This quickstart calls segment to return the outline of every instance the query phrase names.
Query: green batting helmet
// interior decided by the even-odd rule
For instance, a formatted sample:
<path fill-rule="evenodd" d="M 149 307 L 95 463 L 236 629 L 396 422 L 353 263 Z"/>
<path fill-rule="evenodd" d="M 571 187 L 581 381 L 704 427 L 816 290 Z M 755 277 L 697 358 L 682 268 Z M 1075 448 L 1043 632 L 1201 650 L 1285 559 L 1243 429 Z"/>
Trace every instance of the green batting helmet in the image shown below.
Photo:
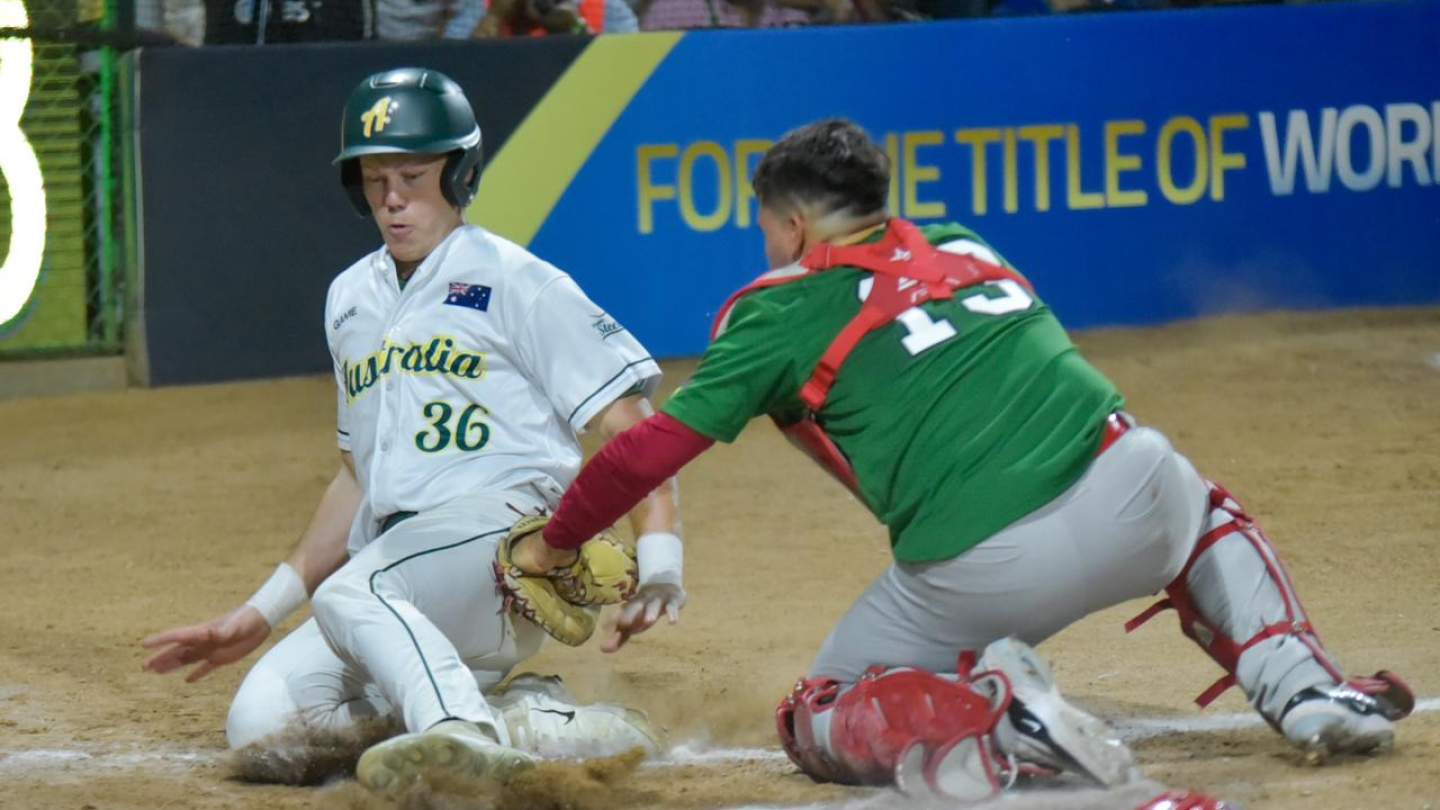
<path fill-rule="evenodd" d="M 332 163 L 340 164 L 342 184 L 360 215 L 370 216 L 370 209 L 364 194 L 358 158 L 365 155 L 398 153 L 449 154 L 440 183 L 445 198 L 458 208 L 465 208 L 475 196 L 479 182 L 482 135 L 469 102 L 458 83 L 437 71 L 423 68 L 399 68 L 370 75 L 352 91 L 345 106 L 341 124 L 341 150 Z"/>

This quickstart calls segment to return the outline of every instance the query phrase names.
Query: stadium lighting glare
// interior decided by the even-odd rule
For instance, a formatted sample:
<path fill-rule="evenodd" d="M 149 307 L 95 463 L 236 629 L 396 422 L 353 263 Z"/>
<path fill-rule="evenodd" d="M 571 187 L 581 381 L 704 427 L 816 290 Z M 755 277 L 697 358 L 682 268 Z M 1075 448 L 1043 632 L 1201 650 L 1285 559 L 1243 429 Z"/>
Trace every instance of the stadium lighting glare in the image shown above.
<path fill-rule="evenodd" d="M 29 39 L 0 39 L 0 168 L 10 195 L 10 243 L 0 270 L 0 324 L 10 321 L 19 313 L 31 297 L 40 273 L 45 245 L 46 203 L 43 179 L 35 152 L 20 127 L 20 120 L 29 96 L 33 66 L 33 46 Z M 23 0 L 0 0 L 0 28 L 23 28 L 29 25 Z"/>

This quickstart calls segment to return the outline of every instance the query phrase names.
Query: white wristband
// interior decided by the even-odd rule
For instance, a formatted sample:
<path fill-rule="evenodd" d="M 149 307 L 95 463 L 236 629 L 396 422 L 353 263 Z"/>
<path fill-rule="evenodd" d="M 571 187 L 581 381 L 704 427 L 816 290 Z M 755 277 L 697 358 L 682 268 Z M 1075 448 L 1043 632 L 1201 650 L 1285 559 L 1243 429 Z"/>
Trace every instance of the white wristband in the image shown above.
<path fill-rule="evenodd" d="M 676 534 L 665 532 L 652 532 L 642 535 L 637 542 L 637 559 L 640 585 L 657 584 L 666 584 L 681 587 L 683 563 L 683 543 Z"/>
<path fill-rule="evenodd" d="M 246 603 L 259 611 L 272 629 L 276 627 L 297 610 L 309 597 L 302 577 L 287 563 L 281 562 L 267 581 Z"/>

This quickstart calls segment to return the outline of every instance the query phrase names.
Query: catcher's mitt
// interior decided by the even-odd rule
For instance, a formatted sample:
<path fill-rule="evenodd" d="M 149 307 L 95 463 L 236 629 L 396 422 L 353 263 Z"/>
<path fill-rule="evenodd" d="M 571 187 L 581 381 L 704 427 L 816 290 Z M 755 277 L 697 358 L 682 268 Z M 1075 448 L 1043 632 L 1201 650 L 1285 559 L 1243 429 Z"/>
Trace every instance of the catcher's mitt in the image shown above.
<path fill-rule="evenodd" d="M 576 562 L 565 568 L 556 569 L 544 576 L 527 575 L 511 562 L 511 549 L 518 540 L 541 529 L 549 520 L 548 516 L 532 516 L 521 519 L 498 545 L 495 566 L 496 580 L 505 597 L 507 607 L 538 625 L 557 640 L 571 646 L 582 645 L 594 632 L 599 606 L 623 602 L 633 594 L 637 585 L 638 573 L 633 551 L 609 532 L 604 532 L 581 546 Z"/>

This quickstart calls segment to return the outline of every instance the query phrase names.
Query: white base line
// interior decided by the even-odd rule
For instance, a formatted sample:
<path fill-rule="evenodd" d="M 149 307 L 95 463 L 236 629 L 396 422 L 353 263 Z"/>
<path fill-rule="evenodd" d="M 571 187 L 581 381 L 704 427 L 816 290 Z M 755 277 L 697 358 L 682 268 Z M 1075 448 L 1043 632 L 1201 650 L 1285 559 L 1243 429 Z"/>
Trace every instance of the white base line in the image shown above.
<path fill-rule="evenodd" d="M 216 763 L 224 757 L 224 751 L 135 751 L 121 752 L 89 751 L 78 749 L 22 749 L 18 750 L 0 750 L 0 773 L 42 772 L 68 769 L 73 767 L 115 769 L 185 769 Z M 1113 725 L 1124 739 L 1131 742 L 1172 734 L 1201 734 L 1240 730 L 1263 726 L 1264 722 L 1257 713 L 1136 718 L 1114 721 Z M 783 762 L 788 759 L 783 751 L 771 748 L 710 748 L 702 745 L 682 744 L 672 749 L 665 757 L 645 763 L 652 767 L 713 765 L 742 762 Z M 1428 698 L 1417 702 L 1415 714 L 1440 711 L 1440 698 Z"/>
<path fill-rule="evenodd" d="M 178 766 L 183 768 L 215 762 L 223 755 L 219 752 L 199 751 L 186 751 L 95 752 L 73 749 L 30 749 L 22 750 L 0 751 L 0 772 L 21 771 L 61 770 L 76 766 L 88 768 L 96 767 L 108 769 L 141 769 L 159 766 Z"/>

